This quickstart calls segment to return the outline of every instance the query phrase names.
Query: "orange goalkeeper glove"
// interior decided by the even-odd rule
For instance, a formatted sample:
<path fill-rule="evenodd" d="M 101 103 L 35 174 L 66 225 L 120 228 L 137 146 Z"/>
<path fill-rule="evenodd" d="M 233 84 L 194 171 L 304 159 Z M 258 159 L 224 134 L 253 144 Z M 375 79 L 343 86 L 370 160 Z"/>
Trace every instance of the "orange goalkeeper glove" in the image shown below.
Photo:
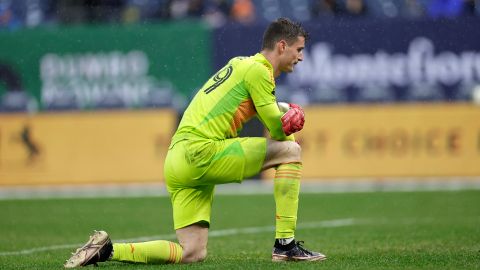
<path fill-rule="evenodd" d="M 299 105 L 291 103 L 289 103 L 289 110 L 281 117 L 283 132 L 288 136 L 303 129 L 304 124 L 305 120 L 305 114 L 303 110 Z"/>

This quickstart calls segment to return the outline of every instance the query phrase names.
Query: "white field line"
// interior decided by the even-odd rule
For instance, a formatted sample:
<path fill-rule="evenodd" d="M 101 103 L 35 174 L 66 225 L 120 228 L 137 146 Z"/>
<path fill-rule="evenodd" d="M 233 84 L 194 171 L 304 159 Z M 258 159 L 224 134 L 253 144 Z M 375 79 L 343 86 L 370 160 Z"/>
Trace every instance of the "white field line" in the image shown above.
<path fill-rule="evenodd" d="M 268 232 L 274 232 L 275 228 L 274 226 L 263 226 L 259 227 L 252 227 L 217 230 L 209 231 L 209 237 L 220 237 L 237 235 L 242 234 L 254 234 Z M 357 224 L 364 223 L 351 218 L 341 219 L 323 221 L 302 223 L 297 224 L 297 229 L 318 228 L 330 228 L 352 226 Z M 70 244 L 46 246 L 16 251 L 10 251 L 0 252 L 0 256 L 13 256 L 31 254 L 47 251 L 66 249 L 72 249 L 84 245 L 83 244 Z M 114 240 L 116 242 L 139 242 L 157 239 L 170 240 L 176 239 L 176 234 L 166 234 L 162 235 L 147 236 L 127 239 Z"/>

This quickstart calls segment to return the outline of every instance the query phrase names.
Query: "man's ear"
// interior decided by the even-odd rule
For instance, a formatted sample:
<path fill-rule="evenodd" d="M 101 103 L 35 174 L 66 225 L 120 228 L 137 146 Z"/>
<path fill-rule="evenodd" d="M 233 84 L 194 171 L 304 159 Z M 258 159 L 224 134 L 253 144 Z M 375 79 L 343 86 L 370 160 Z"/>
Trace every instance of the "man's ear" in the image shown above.
<path fill-rule="evenodd" d="M 285 40 L 281 40 L 277 42 L 277 47 L 279 51 L 279 52 L 283 53 L 286 49 L 287 45 L 287 42 Z"/>

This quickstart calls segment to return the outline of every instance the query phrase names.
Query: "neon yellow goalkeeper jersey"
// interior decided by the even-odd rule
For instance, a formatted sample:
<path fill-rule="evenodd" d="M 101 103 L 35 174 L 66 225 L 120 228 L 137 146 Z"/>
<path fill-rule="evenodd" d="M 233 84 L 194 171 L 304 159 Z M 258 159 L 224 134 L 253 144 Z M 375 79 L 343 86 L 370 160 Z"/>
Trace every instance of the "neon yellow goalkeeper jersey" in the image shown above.
<path fill-rule="evenodd" d="M 206 83 L 198 92 L 186 110 L 175 134 L 172 140 L 172 145 L 181 140 L 198 137 L 208 139 L 219 140 L 237 137 L 244 123 L 256 115 L 255 107 L 259 107 L 271 104 L 277 102 L 274 94 L 275 84 L 272 66 L 262 54 L 258 53 L 256 55 L 248 57 L 236 57 L 230 60 L 227 65 L 210 78 Z"/>

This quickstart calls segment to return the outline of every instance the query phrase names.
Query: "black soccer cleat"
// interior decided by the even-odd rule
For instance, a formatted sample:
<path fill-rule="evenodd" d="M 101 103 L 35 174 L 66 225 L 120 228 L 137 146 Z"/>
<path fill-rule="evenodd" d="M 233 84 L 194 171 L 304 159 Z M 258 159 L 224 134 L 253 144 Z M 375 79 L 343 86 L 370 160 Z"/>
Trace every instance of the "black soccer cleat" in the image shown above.
<path fill-rule="evenodd" d="M 113 247 L 112 243 L 108 235 L 105 231 L 95 231 L 86 244 L 80 248 L 78 248 L 66 262 L 64 265 L 65 268 L 73 268 L 92 264 L 97 265 L 98 262 L 103 262 L 109 259 L 112 253 Z"/>
<path fill-rule="evenodd" d="M 324 254 L 317 252 L 309 251 L 303 247 L 303 241 L 297 241 L 293 240 L 293 243 L 288 244 L 290 245 L 283 246 L 276 243 L 273 249 L 272 256 L 272 262 L 287 261 L 319 261 L 324 260 L 327 258 Z"/>

